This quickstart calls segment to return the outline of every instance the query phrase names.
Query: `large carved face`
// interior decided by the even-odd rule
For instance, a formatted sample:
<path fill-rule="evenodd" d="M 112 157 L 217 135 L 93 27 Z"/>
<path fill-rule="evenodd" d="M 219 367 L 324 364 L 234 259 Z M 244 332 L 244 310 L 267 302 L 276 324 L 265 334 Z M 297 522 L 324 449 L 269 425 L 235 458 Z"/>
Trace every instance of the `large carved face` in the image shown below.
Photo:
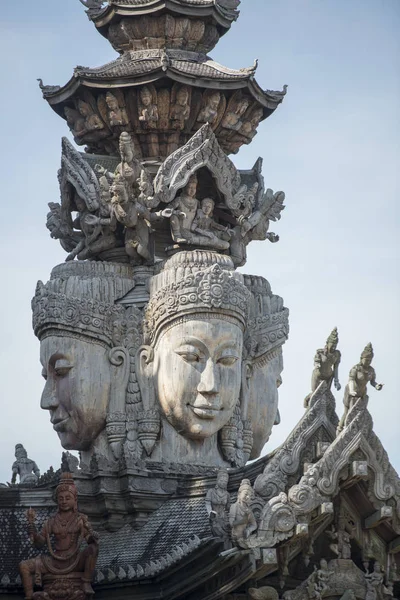
<path fill-rule="evenodd" d="M 59 437 L 63 448 L 70 450 L 87 450 L 106 425 L 106 414 L 109 401 L 111 385 L 111 372 L 107 349 L 101 345 L 66 335 L 62 337 L 54 336 L 48 336 L 41 341 L 41 361 L 43 369 L 42 373 L 46 381 L 41 400 L 41 408 L 50 411 L 50 419 L 54 429 Z"/>
<path fill-rule="evenodd" d="M 239 396 L 241 379 L 241 357 L 243 338 L 241 328 L 232 322 L 210 317 L 207 321 L 194 318 L 174 325 L 162 332 L 154 350 L 154 383 L 161 408 L 167 419 L 180 434 L 191 439 L 200 439 L 210 437 L 219 431 L 231 418 Z"/>
<path fill-rule="evenodd" d="M 250 366 L 245 385 L 247 389 L 248 399 L 248 419 L 251 421 L 253 430 L 253 446 L 250 458 L 254 459 L 259 457 L 270 436 L 272 429 L 277 417 L 278 405 L 278 388 L 281 383 L 281 375 L 283 368 L 283 363 L 282 354 L 280 351 L 279 355 L 269 360 L 260 359 L 253 362 Z"/>

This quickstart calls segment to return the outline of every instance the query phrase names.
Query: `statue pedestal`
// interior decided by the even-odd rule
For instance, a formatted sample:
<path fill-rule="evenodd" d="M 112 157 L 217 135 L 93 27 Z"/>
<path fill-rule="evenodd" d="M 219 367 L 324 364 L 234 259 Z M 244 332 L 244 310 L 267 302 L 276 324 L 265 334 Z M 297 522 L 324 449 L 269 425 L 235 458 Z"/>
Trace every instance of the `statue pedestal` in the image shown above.
<path fill-rule="evenodd" d="M 57 575 L 49 574 L 43 575 L 43 591 L 35 592 L 33 596 L 34 600 L 86 600 L 87 597 L 83 590 L 82 572 L 73 572 L 63 575 Z"/>

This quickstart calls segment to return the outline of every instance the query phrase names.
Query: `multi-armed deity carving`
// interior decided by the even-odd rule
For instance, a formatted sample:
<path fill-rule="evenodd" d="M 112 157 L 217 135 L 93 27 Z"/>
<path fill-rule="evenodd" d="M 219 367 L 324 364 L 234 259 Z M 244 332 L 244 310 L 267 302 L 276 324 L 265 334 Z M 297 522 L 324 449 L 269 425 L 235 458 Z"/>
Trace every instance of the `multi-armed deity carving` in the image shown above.
<path fill-rule="evenodd" d="M 329 390 L 331 387 L 333 381 L 336 389 L 339 391 L 341 388 L 339 381 L 339 366 L 341 359 L 341 354 L 337 347 L 339 339 L 337 328 L 334 328 L 327 340 L 325 347 L 317 350 L 314 359 L 314 368 L 312 376 L 311 389 L 311 393 L 305 398 L 304 403 L 305 408 L 309 407 L 310 398 L 322 382 L 326 382 Z"/>
<path fill-rule="evenodd" d="M 119 144 L 120 163 L 114 162 L 116 170 L 112 171 L 98 163 L 94 168 L 64 139 L 62 165 L 60 172 L 61 205 L 51 203 L 47 226 L 53 236 L 69 254 L 66 260 L 81 259 L 115 260 L 134 264 L 151 264 L 170 255 L 179 250 L 205 248 L 229 254 L 236 266 L 245 264 L 246 258 L 246 247 L 253 240 L 278 241 L 279 237 L 269 231 L 270 222 L 280 219 L 285 196 L 283 192 L 273 193 L 271 189 L 265 191 L 259 161 L 246 181 L 221 149 L 210 126 L 207 122 L 187 144 L 170 156 L 159 168 L 155 177 L 139 162 L 133 137 L 127 132 L 120 133 Z M 163 246 L 154 242 L 162 230 L 165 241 Z"/>
<path fill-rule="evenodd" d="M 32 485 L 36 484 L 40 476 L 40 471 L 35 461 L 28 458 L 27 452 L 22 444 L 17 444 L 15 447 L 15 457 L 16 459 L 12 466 L 12 477 L 11 482 L 12 484 L 16 483 L 17 477 L 19 475 L 19 483 L 23 485 Z"/>
<path fill-rule="evenodd" d="M 98 554 L 98 536 L 92 529 L 86 516 L 77 510 L 77 490 L 71 475 L 64 472 L 56 491 L 56 499 L 58 507 L 56 514 L 45 522 L 39 534 L 35 524 L 36 515 L 34 509 L 29 509 L 27 513 L 29 537 L 34 546 L 39 549 L 46 547 L 47 553 L 21 562 L 19 567 L 26 599 L 49 600 L 58 600 L 62 598 L 78 600 L 84 600 L 93 596 L 92 582 Z M 43 591 L 34 593 L 34 586 L 43 587 Z M 87 547 L 82 550 L 81 545 L 85 540 Z"/>
<path fill-rule="evenodd" d="M 376 380 L 376 374 L 374 369 L 371 365 L 374 354 L 372 345 L 370 342 L 365 348 L 361 355 L 360 362 L 352 368 L 349 374 L 349 381 L 345 388 L 344 401 L 344 412 L 338 427 L 339 434 L 347 424 L 348 416 L 358 399 L 368 399 L 367 392 L 367 387 L 369 382 L 378 392 L 383 388 L 383 384 L 378 384 Z"/>

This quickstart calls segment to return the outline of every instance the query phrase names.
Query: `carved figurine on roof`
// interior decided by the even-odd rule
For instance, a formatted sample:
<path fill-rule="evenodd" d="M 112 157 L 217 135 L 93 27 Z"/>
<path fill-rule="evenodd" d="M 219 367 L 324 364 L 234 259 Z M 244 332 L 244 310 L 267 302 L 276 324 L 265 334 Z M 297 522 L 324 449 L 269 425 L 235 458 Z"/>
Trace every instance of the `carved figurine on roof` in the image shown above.
<path fill-rule="evenodd" d="M 61 597 L 68 599 L 84 600 L 93 597 L 94 592 L 91 584 L 96 564 L 98 553 L 98 536 L 92 529 L 86 515 L 78 512 L 77 507 L 77 490 L 70 473 L 64 473 L 56 490 L 56 497 L 58 508 L 57 513 L 45 522 L 40 533 L 37 531 L 35 523 L 36 513 L 32 508 L 27 511 L 28 531 L 31 541 L 36 548 L 40 549 L 46 546 L 48 554 L 43 554 L 21 562 L 19 568 L 24 589 L 26 600 L 38 599 L 49 600 L 57 600 Z M 43 591 L 34 593 L 34 585 L 43 587 Z M 84 540 L 88 546 L 81 551 L 81 545 Z"/>
<path fill-rule="evenodd" d="M 339 350 L 337 350 L 337 345 L 339 340 L 337 328 L 334 328 L 327 340 L 325 347 L 317 350 L 314 359 L 314 370 L 312 375 L 311 388 L 311 393 L 304 399 L 304 407 L 308 408 L 311 397 L 321 383 L 321 382 L 326 381 L 329 390 L 331 387 L 333 381 L 335 386 L 338 391 L 342 388 L 339 382 L 339 366 L 341 359 L 341 354 Z"/>
<path fill-rule="evenodd" d="M 15 457 L 16 459 L 12 466 L 12 477 L 11 482 L 12 484 L 16 483 L 17 477 L 19 475 L 19 483 L 22 485 L 32 485 L 36 484 L 40 476 L 40 471 L 35 461 L 28 458 L 27 452 L 22 444 L 17 444 L 15 447 Z"/>
<path fill-rule="evenodd" d="M 338 427 L 338 434 L 346 427 L 348 420 L 348 416 L 358 400 L 363 399 L 368 402 L 367 389 L 368 383 L 378 391 L 382 390 L 384 384 L 378 384 L 376 380 L 376 374 L 374 369 L 371 365 L 374 354 L 372 346 L 370 342 L 365 348 L 361 355 L 360 362 L 352 368 L 349 374 L 349 381 L 345 388 L 344 403 L 344 412 Z"/>

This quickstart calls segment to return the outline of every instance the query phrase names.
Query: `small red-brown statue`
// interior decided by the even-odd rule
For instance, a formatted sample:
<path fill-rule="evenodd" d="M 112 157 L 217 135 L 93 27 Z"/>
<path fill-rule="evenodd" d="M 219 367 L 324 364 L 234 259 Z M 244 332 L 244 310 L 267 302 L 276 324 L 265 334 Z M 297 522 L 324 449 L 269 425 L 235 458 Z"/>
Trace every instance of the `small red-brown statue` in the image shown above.
<path fill-rule="evenodd" d="M 35 522 L 36 512 L 30 508 L 27 512 L 28 530 L 32 542 L 37 549 L 47 546 L 48 554 L 43 554 L 20 563 L 19 567 L 25 594 L 26 600 L 86 600 L 94 595 L 91 583 L 94 572 L 98 554 L 98 536 L 91 528 L 88 518 L 77 510 L 77 491 L 71 474 L 63 473 L 56 491 L 58 510 L 56 514 L 45 522 L 40 533 L 36 530 Z M 43 587 L 43 591 L 33 592 L 34 585 Z M 88 546 L 81 551 L 81 545 L 84 540 Z"/>

